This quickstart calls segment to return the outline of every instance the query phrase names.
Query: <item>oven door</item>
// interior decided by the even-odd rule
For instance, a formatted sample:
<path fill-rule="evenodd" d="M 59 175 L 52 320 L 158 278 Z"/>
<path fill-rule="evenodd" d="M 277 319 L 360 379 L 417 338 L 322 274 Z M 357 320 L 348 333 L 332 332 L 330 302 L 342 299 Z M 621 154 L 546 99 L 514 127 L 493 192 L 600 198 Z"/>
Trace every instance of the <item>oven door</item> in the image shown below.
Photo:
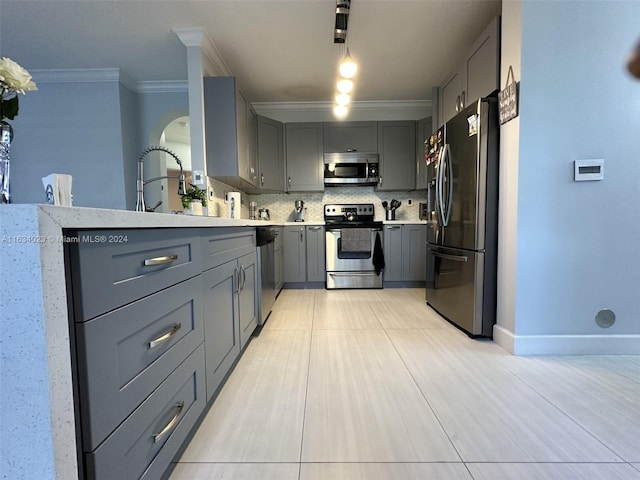
<path fill-rule="evenodd" d="M 363 226 L 353 227 L 336 227 L 326 226 L 326 289 L 368 288 L 382 288 L 382 274 L 376 274 L 373 262 L 373 257 L 377 235 L 380 235 L 382 245 L 382 229 L 378 227 L 367 227 Z M 359 248 L 353 249 L 343 244 L 343 230 L 357 229 L 361 235 L 365 230 L 369 245 L 368 249 Z"/>

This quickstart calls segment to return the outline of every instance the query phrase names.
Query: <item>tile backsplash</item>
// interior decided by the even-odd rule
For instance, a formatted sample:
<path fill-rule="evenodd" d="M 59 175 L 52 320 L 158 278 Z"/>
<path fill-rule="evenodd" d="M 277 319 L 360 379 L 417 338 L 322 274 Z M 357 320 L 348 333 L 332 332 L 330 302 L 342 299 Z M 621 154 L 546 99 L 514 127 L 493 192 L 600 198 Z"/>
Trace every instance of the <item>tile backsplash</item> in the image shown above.
<path fill-rule="evenodd" d="M 373 187 L 327 187 L 324 192 L 312 193 L 285 193 L 250 195 L 242 193 L 242 218 L 249 218 L 249 201 L 256 201 L 258 208 L 268 208 L 272 221 L 281 222 L 294 221 L 294 201 L 299 200 L 304 201 L 306 210 L 305 221 L 323 221 L 323 205 L 330 203 L 372 203 L 375 208 L 375 220 L 384 220 L 385 212 L 382 206 L 382 201 L 398 200 L 403 203 L 396 211 L 396 220 L 414 221 L 419 219 L 419 202 L 426 202 L 427 195 L 426 191 L 399 192 L 376 192 Z M 210 215 L 227 217 L 227 206 L 224 202 L 224 193 L 235 189 L 210 177 L 210 186 L 213 190 L 214 195 L 210 202 Z M 411 207 L 406 203 L 409 198 L 413 201 Z"/>

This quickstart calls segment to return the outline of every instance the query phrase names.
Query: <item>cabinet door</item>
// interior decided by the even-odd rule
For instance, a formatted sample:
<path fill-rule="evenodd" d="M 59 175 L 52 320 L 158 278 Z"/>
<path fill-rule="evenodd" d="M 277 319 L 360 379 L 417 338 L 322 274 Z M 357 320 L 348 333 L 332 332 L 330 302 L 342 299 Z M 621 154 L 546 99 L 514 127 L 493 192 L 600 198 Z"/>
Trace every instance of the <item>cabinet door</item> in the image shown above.
<path fill-rule="evenodd" d="M 247 180 L 254 185 L 258 185 L 258 165 L 257 142 L 257 117 L 256 113 L 248 101 L 246 103 L 246 121 L 247 119 L 246 128 L 247 173 L 248 175 Z"/>
<path fill-rule="evenodd" d="M 276 294 L 277 296 L 280 291 L 284 283 L 284 263 L 283 246 L 284 228 L 280 227 L 276 227 L 275 235 L 276 235 L 274 252 L 275 266 Z"/>
<path fill-rule="evenodd" d="M 238 259 L 238 265 L 240 273 L 239 308 L 240 342 L 241 350 L 246 345 L 253 332 L 257 326 L 258 322 L 257 293 L 257 257 L 255 252 Z"/>
<path fill-rule="evenodd" d="M 248 140 L 249 138 L 247 124 L 247 103 L 243 96 L 238 92 L 236 90 L 236 120 L 238 152 L 238 175 L 245 180 L 249 180 L 250 176 L 250 165 L 248 147 Z"/>
<path fill-rule="evenodd" d="M 306 226 L 306 250 L 307 272 L 307 281 L 312 282 L 324 282 L 326 277 L 325 258 L 325 238 L 324 227 L 320 226 Z"/>
<path fill-rule="evenodd" d="M 386 122 L 378 122 L 378 151 L 380 158 L 380 180 L 377 187 L 378 191 L 387 191 L 410 190 L 415 189 L 415 131 L 416 125 L 414 121 L 388 121 Z"/>
<path fill-rule="evenodd" d="M 286 153 L 287 191 L 324 191 L 323 153 L 323 128 L 322 123 L 289 123 L 285 125 L 286 141 Z"/>
<path fill-rule="evenodd" d="M 459 71 L 455 71 L 440 86 L 440 113 L 441 125 L 443 124 L 455 116 L 460 108 L 461 95 L 462 89 L 462 80 L 463 74 Z"/>
<path fill-rule="evenodd" d="M 416 190 L 427 190 L 428 186 L 427 167 L 424 154 L 424 141 L 429 138 L 432 133 L 432 117 L 428 117 L 422 119 L 417 122 L 416 149 Z"/>
<path fill-rule="evenodd" d="M 207 271 L 202 274 L 204 284 L 203 297 L 206 373 L 207 401 L 209 401 L 218 388 L 240 352 L 239 332 L 238 323 L 239 316 L 236 290 L 238 285 L 238 275 L 237 260 L 234 260 Z"/>
<path fill-rule="evenodd" d="M 425 281 L 426 261 L 426 225 L 403 225 L 402 230 L 402 247 L 403 269 L 403 280 L 408 281 Z"/>
<path fill-rule="evenodd" d="M 354 151 L 363 152 L 377 152 L 377 122 L 372 121 L 370 122 L 328 122 L 324 123 L 324 153 L 334 153 Z"/>
<path fill-rule="evenodd" d="M 402 281 L 403 277 L 402 272 L 403 265 L 402 256 L 402 225 L 384 225 L 384 254 L 385 258 L 384 281 Z"/>
<path fill-rule="evenodd" d="M 285 283 L 297 283 L 306 281 L 306 238 L 305 227 L 290 226 L 284 228 L 284 239 L 283 246 L 285 267 L 284 268 L 284 279 Z"/>
<path fill-rule="evenodd" d="M 284 155 L 283 132 L 283 124 L 275 120 L 261 116 L 257 116 L 258 164 L 259 175 L 257 183 L 261 190 L 270 191 L 276 191 L 280 192 L 284 191 Z"/>
<path fill-rule="evenodd" d="M 482 97 L 487 96 L 495 90 L 499 88 L 499 16 L 489 24 L 489 25 L 478 38 L 472 47 L 465 61 L 466 79 L 466 89 L 462 93 L 464 100 L 464 105 L 468 105 Z"/>

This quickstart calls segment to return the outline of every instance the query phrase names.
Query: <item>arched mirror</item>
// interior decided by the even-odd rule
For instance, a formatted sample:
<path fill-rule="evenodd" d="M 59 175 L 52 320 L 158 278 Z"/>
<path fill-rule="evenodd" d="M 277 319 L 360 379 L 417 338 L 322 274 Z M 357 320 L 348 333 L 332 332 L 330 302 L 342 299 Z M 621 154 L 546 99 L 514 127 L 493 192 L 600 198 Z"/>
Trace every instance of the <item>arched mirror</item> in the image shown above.
<path fill-rule="evenodd" d="M 164 130 L 163 135 L 163 145 L 172 151 L 179 157 L 182 162 L 187 184 L 191 181 L 191 152 L 190 141 L 189 116 L 182 116 L 169 123 Z M 178 191 L 178 180 L 177 178 L 180 173 L 179 168 L 175 161 L 168 155 L 161 155 L 161 157 L 166 164 L 167 186 L 163 193 L 163 204 L 164 208 L 159 208 L 158 211 L 167 212 L 182 211 L 183 209 L 180 197 L 174 193 Z"/>

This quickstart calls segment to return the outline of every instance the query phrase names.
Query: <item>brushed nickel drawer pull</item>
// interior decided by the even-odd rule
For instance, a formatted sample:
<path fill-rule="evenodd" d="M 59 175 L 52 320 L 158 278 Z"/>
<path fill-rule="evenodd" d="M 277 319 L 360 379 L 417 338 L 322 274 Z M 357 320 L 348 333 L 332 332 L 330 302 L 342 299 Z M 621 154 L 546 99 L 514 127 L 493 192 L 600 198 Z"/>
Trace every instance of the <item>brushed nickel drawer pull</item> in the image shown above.
<path fill-rule="evenodd" d="M 181 328 L 181 323 L 177 323 L 166 333 L 159 337 L 149 342 L 149 349 L 155 348 L 157 346 L 167 341 L 177 333 Z"/>
<path fill-rule="evenodd" d="M 332 277 L 360 277 L 375 276 L 379 276 L 375 273 L 355 272 L 342 272 L 340 273 L 330 273 L 328 274 Z"/>
<path fill-rule="evenodd" d="M 144 260 L 143 265 L 145 266 L 149 266 L 160 265 L 173 262 L 174 261 L 178 258 L 178 255 L 169 255 L 167 256 L 162 256 Z"/>
<path fill-rule="evenodd" d="M 175 406 L 178 410 L 176 414 L 166 426 L 158 433 L 152 436 L 155 444 L 160 441 L 164 435 L 165 435 L 176 425 L 180 418 L 182 414 L 184 406 L 184 402 L 178 402 Z"/>

